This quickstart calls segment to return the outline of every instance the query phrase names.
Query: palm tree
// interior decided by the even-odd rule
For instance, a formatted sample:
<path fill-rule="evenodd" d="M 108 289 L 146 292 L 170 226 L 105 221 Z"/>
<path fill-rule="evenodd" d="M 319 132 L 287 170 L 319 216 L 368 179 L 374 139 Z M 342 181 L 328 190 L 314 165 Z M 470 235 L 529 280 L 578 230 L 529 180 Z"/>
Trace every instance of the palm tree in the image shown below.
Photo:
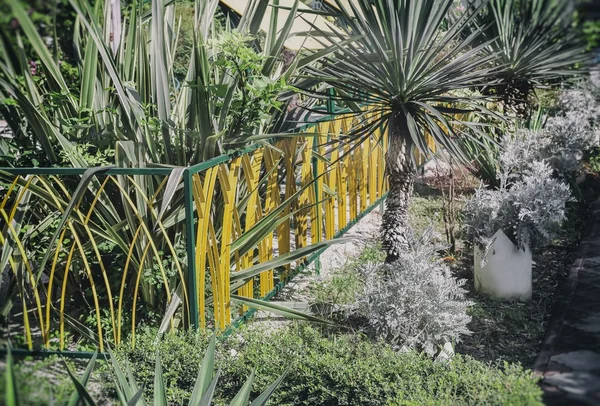
<path fill-rule="evenodd" d="M 396 260 L 399 253 L 409 245 L 404 232 L 408 224 L 408 208 L 412 191 L 416 150 L 428 156 L 431 152 L 427 145 L 427 136 L 456 159 L 465 158 L 455 140 L 461 136 L 470 136 L 469 128 L 481 133 L 474 124 L 461 118 L 464 113 L 493 114 L 481 106 L 481 99 L 465 90 L 484 83 L 486 77 L 490 77 L 493 55 L 482 56 L 480 51 L 488 44 L 472 45 L 479 34 L 475 33 L 466 38 L 461 38 L 461 34 L 473 18 L 473 11 L 463 14 L 450 25 L 448 15 L 453 6 L 454 0 L 353 0 L 348 10 L 341 1 L 336 0 L 340 22 L 335 35 L 319 32 L 325 43 L 337 49 L 326 57 L 320 65 L 306 69 L 306 80 L 300 86 L 314 93 L 325 92 L 324 86 L 314 90 L 315 80 L 335 88 L 338 98 L 346 103 L 366 106 L 379 117 L 371 125 L 362 127 L 348 136 L 357 139 L 364 139 L 378 126 L 388 126 L 389 145 L 386 154 L 386 170 L 389 182 L 389 187 L 382 227 L 383 248 L 387 251 L 387 262 Z"/>
<path fill-rule="evenodd" d="M 463 38 L 481 30 L 478 42 L 490 41 L 483 51 L 487 55 L 494 56 L 494 63 L 501 69 L 498 75 L 499 82 L 488 90 L 502 99 L 506 107 L 511 110 L 517 117 L 527 119 L 530 114 L 530 104 L 529 100 L 534 89 L 551 83 L 559 79 L 581 73 L 581 69 L 573 69 L 579 61 L 580 68 L 586 57 L 582 37 L 573 26 L 574 16 L 574 0 L 489 0 L 483 7 L 463 34 Z M 481 8 L 482 0 L 464 0 L 468 9 Z"/>

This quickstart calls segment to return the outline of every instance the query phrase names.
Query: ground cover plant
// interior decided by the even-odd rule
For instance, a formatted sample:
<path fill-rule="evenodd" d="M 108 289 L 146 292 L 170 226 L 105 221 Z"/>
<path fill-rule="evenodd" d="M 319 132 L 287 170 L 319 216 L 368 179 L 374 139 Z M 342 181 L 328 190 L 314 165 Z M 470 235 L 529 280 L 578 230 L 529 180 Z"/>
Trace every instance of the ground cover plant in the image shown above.
<path fill-rule="evenodd" d="M 262 333 L 258 331 L 242 333 L 238 351 L 223 375 L 231 377 L 232 390 L 238 386 L 237 376 L 255 365 L 260 365 L 257 370 L 257 380 L 266 379 L 257 386 L 261 388 L 268 379 L 285 365 L 291 365 L 289 380 L 285 382 L 274 399 L 280 405 L 310 405 L 319 404 L 346 405 L 355 404 L 376 405 L 395 404 L 402 405 L 415 404 L 438 405 L 450 403 L 467 404 L 538 404 L 540 392 L 529 372 L 510 365 L 504 371 L 469 358 L 457 357 L 447 363 L 434 362 L 431 358 L 413 351 L 404 353 L 395 351 L 385 342 L 372 342 L 358 335 L 333 333 L 329 335 L 306 325 L 296 325 L 275 334 Z M 485 381 L 494 384 L 480 386 Z"/>
<path fill-rule="evenodd" d="M 399 352 L 383 341 L 373 341 L 362 335 L 324 329 L 298 322 L 276 331 L 262 331 L 249 326 L 236 332 L 230 339 L 217 345 L 214 362 L 220 368 L 212 405 L 228 405 L 241 391 L 251 399 L 257 399 L 268 390 L 272 404 L 293 405 L 333 404 L 398 405 L 443 405 L 450 403 L 467 405 L 490 404 L 540 405 L 541 390 L 531 372 L 517 365 L 480 362 L 468 356 L 458 355 L 447 361 L 437 361 L 418 351 Z M 95 367 L 85 385 L 89 397 L 104 404 L 117 403 L 121 397 L 132 398 L 143 391 L 145 399 L 165 399 L 172 404 L 184 403 L 191 398 L 197 385 L 198 367 L 197 361 L 204 362 L 205 353 L 210 354 L 210 339 L 204 336 L 195 336 L 180 332 L 167 334 L 156 348 L 156 332 L 148 330 L 141 335 L 140 348 L 133 349 L 124 347 L 115 353 L 118 364 L 113 367 L 111 360 Z M 84 375 L 85 362 L 77 368 L 57 358 L 36 366 L 37 375 L 25 364 L 12 373 L 21 402 L 7 404 L 45 404 L 52 397 L 60 404 L 67 404 L 77 392 L 72 380 L 67 375 L 66 368 L 70 369 L 77 380 Z M 119 368 L 124 377 L 115 379 L 111 368 Z M 250 376 L 255 385 L 242 385 Z M 4 380 L 0 385 L 5 396 L 7 392 Z M 54 382 L 52 389 L 44 385 L 47 381 Z M 137 386 L 121 386 L 131 384 L 135 379 Z M 160 359 L 160 371 L 155 362 Z M 279 380 L 283 373 L 287 374 L 285 379 Z"/>
<path fill-rule="evenodd" d="M 265 332 L 249 326 L 237 332 L 219 347 L 216 363 L 222 368 L 215 396 L 215 405 L 225 404 L 240 388 L 240 378 L 256 368 L 255 382 L 251 397 L 263 390 L 273 378 L 288 369 L 287 377 L 271 397 L 273 404 L 288 405 L 308 405 L 323 404 L 340 405 L 363 404 L 367 405 L 408 404 L 442 405 L 451 402 L 468 405 L 484 404 L 497 405 L 506 404 L 529 405 L 539 404 L 540 391 L 531 373 L 513 364 L 500 368 L 465 357 L 458 356 L 447 363 L 434 361 L 429 357 L 412 350 L 405 353 L 394 351 L 390 344 L 380 341 L 372 341 L 360 335 L 328 331 L 302 323 L 294 323 L 280 330 Z M 185 363 L 190 349 L 188 339 L 180 336 L 169 337 L 172 346 L 158 348 L 163 358 L 163 371 L 172 375 L 167 382 L 167 394 L 171 387 L 189 395 L 193 385 L 179 386 L 175 377 L 186 379 L 187 374 L 180 364 Z M 120 356 L 129 359 L 134 376 L 147 385 L 152 386 L 154 366 L 151 361 L 155 356 L 152 347 L 144 344 L 143 349 L 133 351 L 124 349 Z M 200 353 L 207 343 L 197 342 L 196 353 Z M 142 361 L 137 354 L 148 352 L 149 356 Z M 186 351 L 179 351 L 176 342 L 181 342 Z M 152 342 L 151 336 L 141 342 Z"/>

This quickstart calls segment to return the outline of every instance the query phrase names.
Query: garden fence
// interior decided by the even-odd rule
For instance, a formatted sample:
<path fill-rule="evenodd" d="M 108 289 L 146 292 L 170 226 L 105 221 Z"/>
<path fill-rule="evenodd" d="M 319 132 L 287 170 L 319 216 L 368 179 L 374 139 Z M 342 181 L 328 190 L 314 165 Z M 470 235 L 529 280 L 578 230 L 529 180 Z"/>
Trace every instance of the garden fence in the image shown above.
<path fill-rule="evenodd" d="M 133 347 L 140 323 L 163 323 L 166 328 L 187 327 L 222 331 L 243 319 L 249 304 L 244 298 L 271 299 L 293 275 L 317 258 L 329 241 L 340 235 L 385 197 L 384 156 L 387 140 L 379 129 L 364 143 L 338 142 L 356 124 L 357 116 L 336 115 L 303 126 L 302 132 L 269 144 L 259 144 L 186 168 L 147 167 L 73 168 L 0 168 L 0 265 L 3 272 L 2 313 L 6 320 L 3 335 L 11 337 L 12 343 L 31 349 L 69 351 L 71 338 L 88 337 L 100 351 L 128 340 Z M 135 155 L 134 147 L 125 154 Z"/>

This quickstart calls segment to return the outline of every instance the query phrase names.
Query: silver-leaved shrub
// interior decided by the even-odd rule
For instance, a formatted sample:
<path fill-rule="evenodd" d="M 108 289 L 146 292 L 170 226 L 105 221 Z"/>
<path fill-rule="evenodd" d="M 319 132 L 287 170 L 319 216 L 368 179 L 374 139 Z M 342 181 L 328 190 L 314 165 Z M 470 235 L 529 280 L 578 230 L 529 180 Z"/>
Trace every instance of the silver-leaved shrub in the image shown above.
<path fill-rule="evenodd" d="M 467 309 L 471 304 L 465 297 L 464 280 L 457 280 L 451 273 L 449 268 L 440 258 L 437 252 L 440 247 L 435 244 L 436 236 L 430 227 L 419 238 L 409 233 L 410 249 L 402 253 L 394 264 L 369 263 L 359 268 L 365 283 L 364 291 L 352 309 L 356 313 L 368 323 L 368 330 L 377 337 L 385 339 L 397 348 L 403 347 L 420 349 L 432 356 L 447 342 L 458 342 L 462 334 L 471 334 L 467 327 L 471 318 L 467 314 Z"/>
<path fill-rule="evenodd" d="M 478 189 L 465 205 L 463 222 L 468 239 L 486 249 L 491 244 L 493 235 L 500 229 L 517 245 L 521 248 L 526 244 L 532 247 L 539 247 L 544 246 L 557 236 L 562 223 L 566 218 L 565 205 L 571 198 L 570 187 L 561 180 L 553 177 L 553 170 L 545 161 L 533 161 L 524 171 L 520 179 L 510 184 L 503 182 L 500 188 L 496 190 Z"/>
<path fill-rule="evenodd" d="M 514 229 L 515 239 L 520 242 L 529 242 L 530 246 L 547 246 L 560 232 L 562 223 L 566 220 L 566 204 L 571 198 L 571 191 L 569 186 L 560 180 L 552 177 L 552 169 L 544 162 L 533 162 L 530 170 L 526 172 L 521 181 L 514 184 L 508 194 L 513 212 L 512 217 L 517 219 Z"/>
<path fill-rule="evenodd" d="M 577 88 L 563 91 L 559 97 L 558 115 L 548 118 L 543 130 L 519 130 L 503 139 L 499 162 L 498 178 L 500 187 L 494 190 L 480 188 L 465 205 L 463 213 L 467 238 L 485 249 L 489 247 L 496 232 L 501 229 L 521 249 L 526 243 L 531 247 L 543 247 L 556 237 L 562 223 L 566 218 L 565 207 L 572 195 L 568 183 L 573 182 L 580 169 L 584 152 L 598 142 L 600 123 L 600 104 L 593 90 L 584 84 Z"/>
<path fill-rule="evenodd" d="M 508 135 L 504 137 L 502 144 L 502 150 L 499 157 L 499 163 L 500 169 L 498 173 L 501 183 L 511 182 L 520 179 L 523 174 L 530 169 L 532 163 L 543 160 L 548 158 L 552 142 L 552 138 L 548 132 L 543 130 L 530 130 L 524 129 Z"/>
<path fill-rule="evenodd" d="M 563 91 L 559 97 L 559 110 L 558 114 L 548 119 L 545 126 L 546 132 L 550 135 L 551 143 L 547 148 L 545 152 L 548 161 L 559 176 L 568 179 L 580 169 L 584 152 L 598 142 L 600 118 L 600 105 L 591 90 L 583 85 L 575 89 Z"/>
<path fill-rule="evenodd" d="M 540 130 L 520 130 L 512 134 L 508 134 L 503 140 L 499 161 L 501 182 L 503 177 L 509 182 L 520 178 L 531 166 L 534 162 L 545 160 L 552 168 L 557 176 L 571 182 L 580 170 L 584 152 L 597 143 L 600 132 L 600 104 L 591 89 L 583 83 L 577 88 L 560 92 L 557 115 L 547 118 L 544 128 Z"/>

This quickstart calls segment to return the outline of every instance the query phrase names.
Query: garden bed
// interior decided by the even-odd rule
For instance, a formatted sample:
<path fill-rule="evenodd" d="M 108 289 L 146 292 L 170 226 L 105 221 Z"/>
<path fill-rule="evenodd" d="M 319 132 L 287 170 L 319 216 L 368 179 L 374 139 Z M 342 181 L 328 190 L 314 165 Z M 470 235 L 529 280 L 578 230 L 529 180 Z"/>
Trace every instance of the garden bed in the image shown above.
<path fill-rule="evenodd" d="M 455 276 L 467 281 L 464 287 L 468 290 L 467 298 L 474 303 L 468 311 L 472 319 L 468 326 L 473 334 L 463 337 L 456 347 L 456 352 L 470 356 L 481 361 L 521 363 L 525 368 L 532 368 L 546 330 L 557 295 L 572 263 L 585 225 L 582 219 L 586 219 L 587 207 L 586 203 L 572 203 L 569 212 L 569 219 L 561 237 L 555 240 L 550 246 L 534 252 L 533 285 L 533 299 L 523 302 L 512 302 L 491 299 L 475 291 L 473 272 L 473 261 L 472 250 L 461 240 L 457 241 L 457 254 L 452 257 L 452 270 Z M 411 220 L 417 229 L 425 227 L 432 219 L 434 228 L 441 233 L 444 229 L 441 212 L 443 204 L 441 194 L 434 189 L 421 187 L 411 207 Z M 465 200 L 467 196 L 456 196 L 459 203 Z"/>
<path fill-rule="evenodd" d="M 532 368 L 546 330 L 557 295 L 572 263 L 585 225 L 582 219 L 586 219 L 587 203 L 574 203 L 570 204 L 567 224 L 560 237 L 549 246 L 543 249 L 534 251 L 533 288 L 533 299 L 524 302 L 504 301 L 491 299 L 475 291 L 473 275 L 473 259 L 470 247 L 465 246 L 465 241 L 458 239 L 457 244 L 457 252 L 447 256 L 454 275 L 459 278 L 466 279 L 467 298 L 473 303 L 468 312 L 472 319 L 468 326 L 473 334 L 463 336 L 461 341 L 456 346 L 456 352 L 486 362 L 502 362 L 519 363 L 528 368 Z M 442 195 L 439 190 L 422 184 L 417 186 L 410 209 L 411 223 L 418 233 L 431 225 L 441 236 L 444 232 Z M 341 284 L 348 276 L 336 278 L 336 274 L 340 275 L 344 274 L 344 266 L 337 270 L 325 269 L 326 278 L 311 278 L 316 282 L 309 287 L 317 301 L 324 301 L 323 297 L 348 297 L 349 292 L 333 292 L 337 289 L 352 289 L 352 284 Z M 366 255 L 359 255 L 347 262 L 346 267 L 358 267 L 362 262 L 375 259 L 374 248 L 376 240 L 366 247 Z M 462 206 L 468 195 L 457 195 L 457 205 Z M 585 201 L 589 201 L 589 197 L 584 197 Z"/>
<path fill-rule="evenodd" d="M 483 361 L 493 362 L 501 360 L 509 362 L 518 362 L 528 368 L 532 368 L 537 356 L 561 288 L 575 259 L 579 243 L 587 226 L 585 220 L 589 215 L 589 204 L 598 196 L 599 186 L 597 176 L 592 173 L 587 173 L 587 181 L 576 191 L 580 202 L 571 202 L 568 207 L 567 220 L 560 236 L 548 246 L 533 252 L 533 296 L 531 300 L 523 302 L 508 302 L 491 299 L 475 291 L 473 276 L 473 255 L 463 255 L 459 257 L 453 267 L 456 276 L 467 279 L 466 287 L 469 291 L 468 297 L 474 303 L 469 310 L 472 320 L 469 326 L 472 334 L 463 338 L 456 348 L 457 352 L 468 355 Z"/>
<path fill-rule="evenodd" d="M 531 300 L 523 302 L 508 302 L 491 299 L 475 291 L 473 277 L 473 256 L 464 256 L 453 266 L 456 276 L 468 279 L 466 286 L 469 291 L 468 298 L 474 302 L 469 311 L 473 321 L 468 325 L 473 334 L 463 337 L 456 349 L 458 353 L 470 355 L 477 359 L 485 361 L 499 361 L 518 362 L 526 367 L 531 368 L 539 351 L 559 289 L 567 275 L 574 258 L 579 239 L 575 229 L 573 233 L 566 236 L 540 252 L 534 252 L 533 285 L 533 296 Z"/>

